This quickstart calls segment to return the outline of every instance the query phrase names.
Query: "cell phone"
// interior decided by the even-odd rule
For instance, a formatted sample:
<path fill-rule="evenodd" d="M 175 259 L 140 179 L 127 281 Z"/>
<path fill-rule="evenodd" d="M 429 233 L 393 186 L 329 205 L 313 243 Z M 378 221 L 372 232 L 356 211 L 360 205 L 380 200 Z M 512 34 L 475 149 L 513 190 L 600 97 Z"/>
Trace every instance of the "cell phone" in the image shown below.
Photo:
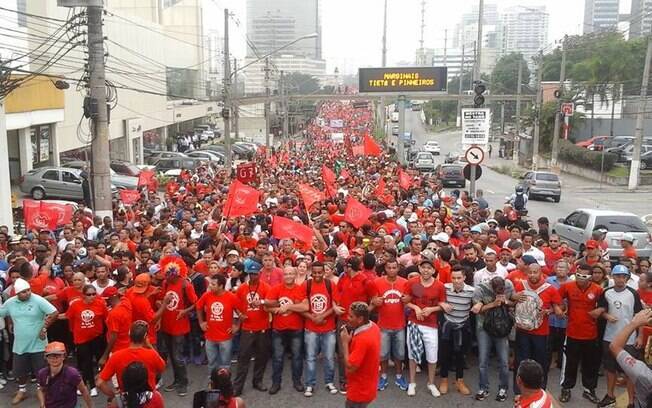
<path fill-rule="evenodd" d="M 207 390 L 206 393 L 206 401 L 205 408 L 218 408 L 220 405 L 221 396 L 221 392 L 218 390 Z"/>

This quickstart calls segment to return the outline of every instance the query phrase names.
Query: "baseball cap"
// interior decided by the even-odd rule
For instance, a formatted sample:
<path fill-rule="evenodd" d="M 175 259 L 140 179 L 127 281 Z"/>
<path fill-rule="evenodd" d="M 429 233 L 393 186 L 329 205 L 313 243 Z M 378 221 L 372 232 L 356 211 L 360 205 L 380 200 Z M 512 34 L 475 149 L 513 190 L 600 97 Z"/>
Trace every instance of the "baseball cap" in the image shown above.
<path fill-rule="evenodd" d="M 630 275 L 630 273 L 627 267 L 619 264 L 614 267 L 611 272 L 612 276 L 619 275 Z"/>
<path fill-rule="evenodd" d="M 526 264 L 524 265 L 529 265 L 538 263 L 536 259 L 531 255 L 523 255 L 521 258 L 521 260 Z"/>
<path fill-rule="evenodd" d="M 149 269 L 149 273 L 153 275 L 157 274 L 161 269 L 160 265 L 158 264 L 152 264 Z"/>
<path fill-rule="evenodd" d="M 149 286 L 151 279 L 150 275 L 146 273 L 142 273 L 138 275 L 137 275 L 135 279 L 133 292 L 136 293 L 140 294 L 145 292 Z"/>
<path fill-rule="evenodd" d="M 424 249 L 421 253 L 421 255 L 425 258 L 429 260 L 433 260 L 435 258 L 435 254 L 432 250 L 428 249 Z"/>
<path fill-rule="evenodd" d="M 238 251 L 236 250 L 230 250 L 227 254 L 227 256 L 229 256 L 233 255 L 238 256 L 240 255 Z"/>
<path fill-rule="evenodd" d="M 64 344 L 61 342 L 56 341 L 48 343 L 46 347 L 44 352 L 45 356 L 54 354 L 61 355 L 65 355 L 66 353 L 66 348 Z"/>
<path fill-rule="evenodd" d="M 624 233 L 621 239 L 623 241 L 627 241 L 631 243 L 635 242 L 634 241 L 634 238 L 632 234 L 628 233 Z"/>
<path fill-rule="evenodd" d="M 25 280 L 21 278 L 18 278 L 14 283 L 14 290 L 16 294 L 17 294 L 31 288 L 30 284 Z"/>
<path fill-rule="evenodd" d="M 442 232 L 439 233 L 434 235 L 432 238 L 435 241 L 437 241 L 448 244 L 447 243 L 449 242 L 449 237 L 446 233 Z"/>
<path fill-rule="evenodd" d="M 501 248 L 500 249 L 500 253 L 506 252 L 511 254 L 511 249 L 507 247 L 503 247 Z"/>
<path fill-rule="evenodd" d="M 119 295 L 118 289 L 113 286 L 111 286 L 103 290 L 101 297 L 102 296 L 104 298 L 111 298 L 111 297 Z"/>
<path fill-rule="evenodd" d="M 474 225 L 470 230 L 471 233 L 481 233 L 482 231 L 481 227 L 478 225 Z"/>
<path fill-rule="evenodd" d="M 493 224 L 497 225 L 498 225 L 498 224 L 497 220 L 496 220 L 492 218 L 492 219 L 487 220 L 487 224 L 495 223 Z"/>
<path fill-rule="evenodd" d="M 245 272 L 251 274 L 258 274 L 262 268 L 262 265 L 257 261 L 253 259 L 249 258 L 244 261 Z"/>
<path fill-rule="evenodd" d="M 594 240 L 588 240 L 585 244 L 586 249 L 597 249 L 599 246 L 598 242 Z"/>
<path fill-rule="evenodd" d="M 432 260 L 425 257 L 419 262 L 419 265 L 428 264 L 434 267 L 433 261 Z"/>
<path fill-rule="evenodd" d="M 207 226 L 207 230 L 217 230 L 218 228 L 218 224 L 215 222 L 209 222 Z"/>

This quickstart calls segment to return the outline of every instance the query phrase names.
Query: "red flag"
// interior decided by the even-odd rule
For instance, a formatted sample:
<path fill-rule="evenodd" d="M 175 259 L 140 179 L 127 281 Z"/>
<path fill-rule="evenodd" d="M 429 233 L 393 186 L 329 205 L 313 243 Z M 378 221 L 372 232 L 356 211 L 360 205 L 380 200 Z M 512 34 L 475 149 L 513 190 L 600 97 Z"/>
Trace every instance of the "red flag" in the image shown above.
<path fill-rule="evenodd" d="M 172 181 L 166 184 L 166 190 L 169 195 L 172 195 L 178 191 L 179 191 L 180 186 L 179 183 Z"/>
<path fill-rule="evenodd" d="M 306 184 L 299 184 L 299 191 L 304 202 L 306 209 L 309 210 L 315 203 L 323 200 L 326 198 L 324 194 L 318 190 L 313 188 Z"/>
<path fill-rule="evenodd" d="M 368 218 L 372 215 L 373 211 L 365 206 L 357 200 L 350 196 L 348 198 L 346 207 L 344 215 L 347 222 L 351 223 L 354 227 L 358 228 L 368 221 Z"/>
<path fill-rule="evenodd" d="M 72 223 L 73 209 L 72 205 L 55 203 L 49 202 L 41 202 L 41 209 L 47 211 L 52 211 L 57 214 L 56 222 L 58 227 Z"/>
<path fill-rule="evenodd" d="M 381 177 L 379 182 L 373 193 L 374 196 L 380 196 L 384 194 L 385 192 L 386 183 L 384 179 L 384 178 Z"/>
<path fill-rule="evenodd" d="M 256 211 L 260 196 L 260 192 L 257 190 L 242 183 L 236 179 L 231 184 L 225 205 L 225 217 L 235 217 L 244 215 L 248 215 Z"/>
<path fill-rule="evenodd" d="M 352 147 L 352 154 L 355 156 L 361 156 L 365 154 L 364 147 L 363 145 L 357 145 Z"/>
<path fill-rule="evenodd" d="M 27 229 L 34 229 L 38 230 L 47 229 L 53 230 L 56 229 L 59 216 L 59 212 L 51 207 L 43 206 L 41 201 L 29 200 L 23 200 L 23 207 L 25 224 Z"/>
<path fill-rule="evenodd" d="M 156 190 L 157 186 L 157 182 L 155 176 L 155 172 L 152 170 L 142 170 L 139 175 L 138 182 L 138 187 L 147 186 L 149 190 Z"/>
<path fill-rule="evenodd" d="M 334 185 L 336 182 L 336 176 L 334 172 L 326 166 L 324 164 L 322 167 L 322 178 L 326 184 L 329 184 Z"/>
<path fill-rule="evenodd" d="M 381 149 L 379 145 L 373 140 L 374 139 L 367 134 L 366 133 L 363 140 L 364 152 L 365 155 L 374 156 L 380 156 L 381 154 Z"/>
<path fill-rule="evenodd" d="M 412 183 L 412 181 L 409 175 L 404 171 L 400 168 L 399 167 L 398 173 L 399 185 L 402 189 L 407 190 L 409 189 Z"/>
<path fill-rule="evenodd" d="M 342 177 L 346 180 L 350 178 L 351 177 L 350 174 L 346 168 L 340 172 L 340 177 Z"/>
<path fill-rule="evenodd" d="M 313 229 L 303 224 L 284 217 L 274 216 L 272 224 L 272 235 L 279 239 L 296 239 L 309 244 L 312 242 L 313 234 Z"/>
<path fill-rule="evenodd" d="M 124 190 L 120 190 L 120 198 L 122 202 L 126 205 L 130 205 L 135 203 L 139 201 L 141 197 L 140 193 L 138 190 L 134 190 L 122 189 Z"/>

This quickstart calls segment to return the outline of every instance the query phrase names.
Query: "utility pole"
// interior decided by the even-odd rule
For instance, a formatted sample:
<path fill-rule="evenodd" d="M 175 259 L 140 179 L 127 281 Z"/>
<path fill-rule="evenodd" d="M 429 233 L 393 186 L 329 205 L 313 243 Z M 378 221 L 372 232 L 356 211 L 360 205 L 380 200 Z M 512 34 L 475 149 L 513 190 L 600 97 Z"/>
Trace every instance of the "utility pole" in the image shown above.
<path fill-rule="evenodd" d="M 229 14 L 228 9 L 224 9 L 224 82 L 223 86 L 224 102 L 222 113 L 224 124 L 225 159 L 225 167 L 230 176 L 232 169 L 232 161 L 230 119 L 230 111 L 232 106 L 231 101 L 230 89 L 231 83 L 230 58 L 229 45 L 229 32 L 228 28 L 229 20 Z"/>
<path fill-rule="evenodd" d="M 264 105 L 265 127 L 265 138 L 267 151 L 271 150 L 270 149 L 270 99 L 271 95 L 270 88 L 270 61 L 268 56 L 265 60 L 264 75 L 265 87 L 265 91 L 266 99 Z"/>
<path fill-rule="evenodd" d="M 445 66 L 447 66 L 447 29 L 445 29 L 444 40 L 444 47 L 443 64 Z"/>
<path fill-rule="evenodd" d="M 387 49 L 387 0 L 384 0 L 384 10 L 383 25 L 382 48 L 382 59 L 381 63 L 382 67 L 386 67 Z M 380 105 L 378 108 L 379 123 L 379 127 L 382 129 L 386 139 L 392 136 L 388 136 L 389 133 L 386 128 L 387 124 L 386 121 L 387 117 L 386 112 L 386 100 L 384 96 L 381 96 L 380 101 Z M 386 141 L 389 146 L 389 142 L 387 139 Z"/>
<path fill-rule="evenodd" d="M 515 128 L 515 134 L 513 142 L 513 150 L 512 159 L 515 164 L 518 164 L 519 150 L 520 136 L 521 104 L 522 82 L 522 57 L 519 62 L 517 81 L 517 88 Z"/>
<path fill-rule="evenodd" d="M 406 99 L 405 95 L 399 95 L 398 99 L 399 111 L 399 128 L 397 146 L 397 153 L 400 164 L 406 164 L 405 155 L 404 137 L 405 129 L 405 115 Z"/>
<path fill-rule="evenodd" d="M 461 126 L 461 116 L 462 98 L 463 82 L 464 75 L 465 53 L 465 47 L 463 43 L 462 48 L 462 52 L 461 65 L 459 77 L 458 92 L 457 115 L 459 121 L 458 126 Z"/>
<path fill-rule="evenodd" d="M 98 216 L 103 217 L 107 216 L 112 218 L 112 195 L 111 191 L 109 143 L 108 128 L 108 114 L 104 60 L 105 56 L 104 45 L 104 38 L 102 24 L 103 6 L 89 6 L 87 7 L 88 29 L 88 46 L 89 56 L 91 117 L 92 121 L 91 130 L 93 136 L 91 147 L 92 154 L 91 173 L 91 190 L 93 197 L 93 209 Z"/>
<path fill-rule="evenodd" d="M 562 41 L 562 57 L 560 73 L 559 90 L 559 96 L 555 113 L 555 124 L 553 134 L 551 160 L 551 167 L 555 168 L 558 164 L 559 144 L 559 137 L 560 119 L 561 121 L 560 113 L 561 105 L 564 92 L 565 73 L 566 65 L 566 41 L 567 37 L 566 35 Z"/>
<path fill-rule="evenodd" d="M 642 81 L 641 91 L 636 120 L 635 136 L 633 153 L 632 158 L 629 176 L 629 181 L 628 186 L 629 190 L 634 190 L 638 187 L 639 181 L 640 162 L 644 125 L 644 118 L 647 106 L 647 92 L 650 73 L 650 68 L 652 56 L 652 35 L 648 39 L 648 43 Z"/>
<path fill-rule="evenodd" d="M 287 90 L 287 84 L 285 75 L 284 71 L 280 71 L 280 94 L 282 102 L 283 116 L 283 132 L 284 136 L 289 140 L 290 137 L 289 132 L 289 115 L 288 111 Z"/>
<path fill-rule="evenodd" d="M 476 49 L 476 60 L 474 66 L 473 80 L 477 81 L 481 79 L 481 61 L 483 33 L 483 18 L 484 0 L 479 0 L 478 21 L 478 27 Z"/>
<path fill-rule="evenodd" d="M 538 58 L 538 64 L 537 83 L 536 92 L 537 92 L 536 99 L 536 114 L 534 123 L 533 146 L 532 169 L 534 171 L 538 170 L 539 138 L 540 140 L 540 114 L 542 106 L 542 87 L 541 87 L 543 68 L 543 50 L 540 50 Z"/>
<path fill-rule="evenodd" d="M 239 106 L 237 101 L 237 97 L 239 97 L 238 83 L 237 66 L 237 58 L 233 58 L 233 77 L 234 93 L 233 91 L 235 97 L 233 101 L 233 123 L 235 138 L 238 139 L 239 137 Z"/>

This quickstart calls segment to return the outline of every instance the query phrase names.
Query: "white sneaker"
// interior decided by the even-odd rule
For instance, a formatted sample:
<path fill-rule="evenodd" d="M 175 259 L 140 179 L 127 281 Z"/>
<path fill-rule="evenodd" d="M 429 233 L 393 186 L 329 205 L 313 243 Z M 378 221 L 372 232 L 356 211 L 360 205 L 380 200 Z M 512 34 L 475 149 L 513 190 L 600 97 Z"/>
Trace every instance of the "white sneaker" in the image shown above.
<path fill-rule="evenodd" d="M 95 387 L 90 390 L 90 396 L 92 397 L 96 397 L 98 396 L 98 392 L 97 387 L 96 389 Z"/>
<path fill-rule="evenodd" d="M 309 386 L 307 386 L 304 392 L 304 396 L 307 397 L 312 397 L 313 395 L 313 387 Z"/>
<path fill-rule="evenodd" d="M 7 384 L 7 380 L 4 378 L 0 377 L 0 383 L 1 385 L 5 385 Z"/>
<path fill-rule="evenodd" d="M 416 394 L 416 383 L 409 383 L 407 391 L 407 395 L 410 396 L 415 396 Z"/>
<path fill-rule="evenodd" d="M 334 394 L 333 395 L 338 393 L 338 390 L 333 383 L 328 383 L 327 385 L 326 383 L 326 388 L 330 394 Z"/>
<path fill-rule="evenodd" d="M 441 394 L 437 387 L 433 384 L 428 384 L 427 387 L 430 391 L 434 398 L 435 397 L 440 397 L 441 395 Z"/>

